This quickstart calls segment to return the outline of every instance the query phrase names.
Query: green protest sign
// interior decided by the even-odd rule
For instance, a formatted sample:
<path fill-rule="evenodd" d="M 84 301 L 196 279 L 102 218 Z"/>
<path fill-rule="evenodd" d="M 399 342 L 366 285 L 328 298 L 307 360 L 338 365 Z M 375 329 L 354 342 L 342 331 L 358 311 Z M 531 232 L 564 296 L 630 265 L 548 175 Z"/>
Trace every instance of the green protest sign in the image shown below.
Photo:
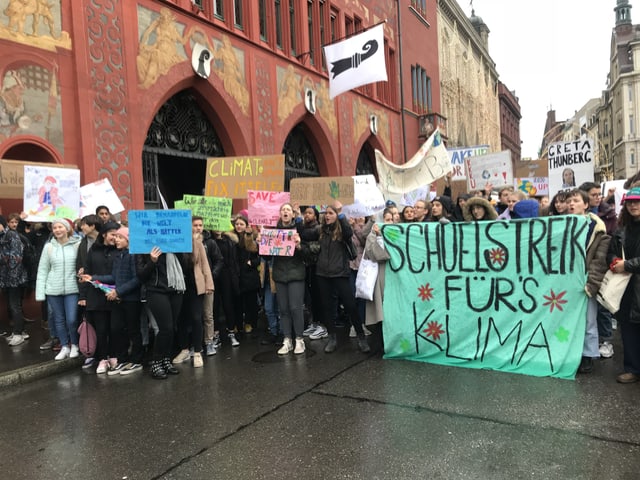
<path fill-rule="evenodd" d="M 585 245 L 588 227 L 586 217 L 570 215 L 526 220 L 466 223 L 388 224 L 382 227 L 386 247 L 390 255 L 385 271 L 384 316 L 385 358 L 401 358 L 445 365 L 491 369 L 540 376 L 574 378 L 581 356 L 585 332 L 587 308 L 585 261 Z"/>
<path fill-rule="evenodd" d="M 191 210 L 193 216 L 201 216 L 203 219 L 204 228 L 208 230 L 227 231 L 232 228 L 230 221 L 232 209 L 232 199 L 228 198 L 222 198 L 192 195 L 183 195 L 183 207 Z"/>

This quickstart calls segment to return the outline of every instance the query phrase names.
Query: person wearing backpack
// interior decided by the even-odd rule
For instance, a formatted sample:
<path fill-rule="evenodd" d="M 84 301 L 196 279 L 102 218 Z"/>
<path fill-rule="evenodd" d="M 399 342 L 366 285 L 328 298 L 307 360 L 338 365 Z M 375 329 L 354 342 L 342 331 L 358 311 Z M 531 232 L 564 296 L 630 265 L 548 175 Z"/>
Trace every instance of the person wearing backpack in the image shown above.
<path fill-rule="evenodd" d="M 13 334 L 6 339 L 10 346 L 16 346 L 21 344 L 25 341 L 24 328 L 24 324 L 21 301 L 22 295 L 22 286 L 27 282 L 27 273 L 22 263 L 23 255 L 23 246 L 18 233 L 9 228 L 6 219 L 0 215 L 0 288 L 6 292 L 10 316 L 13 321 Z"/>

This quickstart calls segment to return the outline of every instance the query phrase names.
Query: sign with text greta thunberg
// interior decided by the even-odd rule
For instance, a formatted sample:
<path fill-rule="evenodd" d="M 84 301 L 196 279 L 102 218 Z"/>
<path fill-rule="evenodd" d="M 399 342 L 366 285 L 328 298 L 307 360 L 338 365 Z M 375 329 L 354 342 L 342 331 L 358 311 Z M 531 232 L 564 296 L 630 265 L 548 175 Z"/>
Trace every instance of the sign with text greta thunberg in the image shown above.
<path fill-rule="evenodd" d="M 588 227 L 586 217 L 571 215 L 524 220 L 464 223 L 388 224 L 381 228 L 390 259 L 386 264 L 384 302 L 384 327 L 385 358 L 399 358 L 445 365 L 498 370 L 537 376 L 548 376 L 573 379 L 580 362 L 585 332 L 587 306 L 585 262 L 585 243 Z"/>
<path fill-rule="evenodd" d="M 593 145 L 593 140 L 588 137 L 569 142 L 561 142 L 550 144 L 547 151 L 548 155 L 549 195 L 554 195 L 558 192 L 574 189 L 586 182 L 594 182 L 594 176 Z"/>

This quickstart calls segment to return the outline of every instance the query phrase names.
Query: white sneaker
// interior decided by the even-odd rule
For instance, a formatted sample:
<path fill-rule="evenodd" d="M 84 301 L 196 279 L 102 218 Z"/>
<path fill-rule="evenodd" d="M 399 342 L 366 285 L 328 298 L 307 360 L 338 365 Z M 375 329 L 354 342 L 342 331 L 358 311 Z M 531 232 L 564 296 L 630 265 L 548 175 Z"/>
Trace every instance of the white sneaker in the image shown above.
<path fill-rule="evenodd" d="M 193 361 L 193 367 L 196 368 L 202 368 L 203 366 L 203 361 L 202 356 L 200 352 L 194 352 Z"/>
<path fill-rule="evenodd" d="M 60 351 L 55 357 L 55 360 L 62 360 L 68 358 L 70 353 L 70 348 L 67 346 L 63 346 Z"/>
<path fill-rule="evenodd" d="M 9 346 L 17 346 L 25 342 L 24 336 L 15 334 L 10 337 L 10 338 L 8 342 Z"/>
<path fill-rule="evenodd" d="M 234 333 L 229 333 L 228 336 L 232 346 L 235 347 L 240 345 L 240 343 L 237 339 Z"/>
<path fill-rule="evenodd" d="M 355 338 L 357 335 L 354 327 L 352 325 L 349 332 L 349 337 L 351 338 Z"/>
<path fill-rule="evenodd" d="M 321 325 L 318 325 L 316 329 L 313 333 L 309 335 L 309 339 L 311 340 L 315 340 L 325 338 L 329 336 L 329 335 L 325 327 Z"/>
<path fill-rule="evenodd" d="M 296 338 L 295 343 L 294 355 L 295 354 L 301 354 L 305 352 L 305 343 L 303 338 Z"/>
<path fill-rule="evenodd" d="M 177 364 L 185 362 L 185 361 L 190 359 L 189 349 L 182 349 L 178 354 L 172 361 L 173 364 Z"/>
<path fill-rule="evenodd" d="M 103 374 L 107 372 L 109 368 L 109 364 L 108 360 L 105 359 L 100 361 L 96 370 L 96 374 Z"/>
<path fill-rule="evenodd" d="M 282 346 L 277 352 L 278 355 L 285 355 L 289 353 L 289 352 L 293 350 L 292 339 L 285 337 Z"/>
<path fill-rule="evenodd" d="M 77 358 L 79 355 L 79 349 L 77 345 L 72 345 L 70 350 L 69 357 L 70 358 Z"/>
<path fill-rule="evenodd" d="M 614 352 L 613 345 L 609 342 L 606 341 L 599 345 L 599 352 L 602 358 L 610 358 L 613 356 Z"/>
<path fill-rule="evenodd" d="M 309 336 L 317 329 L 318 325 L 319 324 L 313 323 L 311 323 L 303 332 L 303 336 L 307 337 L 308 336 Z"/>
<path fill-rule="evenodd" d="M 372 335 L 372 332 L 365 326 L 363 326 L 364 332 L 366 336 L 368 336 Z"/>

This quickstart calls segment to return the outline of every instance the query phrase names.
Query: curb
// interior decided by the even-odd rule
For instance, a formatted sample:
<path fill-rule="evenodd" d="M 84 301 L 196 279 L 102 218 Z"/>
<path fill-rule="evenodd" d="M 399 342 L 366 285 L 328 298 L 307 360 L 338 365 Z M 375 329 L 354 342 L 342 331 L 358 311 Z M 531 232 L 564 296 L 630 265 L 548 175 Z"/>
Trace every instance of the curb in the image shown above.
<path fill-rule="evenodd" d="M 66 371 L 76 368 L 82 364 L 82 361 L 77 359 L 67 359 L 59 361 L 49 360 L 45 362 L 34 365 L 24 367 L 11 371 L 0 374 L 0 388 L 4 388 L 14 386 L 19 386 Z"/>

